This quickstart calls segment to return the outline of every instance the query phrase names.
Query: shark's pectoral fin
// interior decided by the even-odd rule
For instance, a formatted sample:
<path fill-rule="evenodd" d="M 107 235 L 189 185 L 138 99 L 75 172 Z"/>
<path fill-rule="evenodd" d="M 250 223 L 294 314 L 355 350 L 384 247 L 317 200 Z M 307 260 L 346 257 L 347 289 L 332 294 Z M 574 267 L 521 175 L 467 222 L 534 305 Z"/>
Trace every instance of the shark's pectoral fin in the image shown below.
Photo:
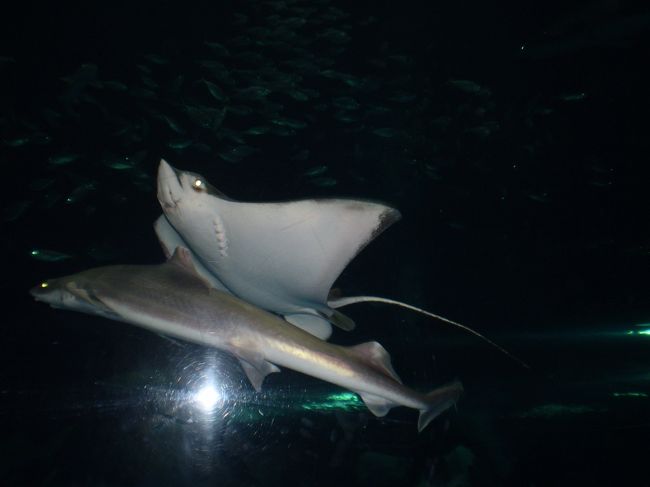
<path fill-rule="evenodd" d="M 386 415 L 392 407 L 396 406 L 398 404 L 392 403 L 381 397 L 366 393 L 357 392 L 367 407 L 374 415 L 378 417 L 382 417 Z"/>
<path fill-rule="evenodd" d="M 273 364 L 254 354 L 237 354 L 238 359 L 243 369 L 256 392 L 260 392 L 262 384 L 266 376 L 271 373 L 280 372 L 279 368 Z"/>
<path fill-rule="evenodd" d="M 367 342 L 347 348 L 348 352 L 364 362 L 371 366 L 376 370 L 390 377 L 400 383 L 402 383 L 401 380 L 392 367 L 391 359 L 389 354 L 382 345 L 375 341 Z"/>

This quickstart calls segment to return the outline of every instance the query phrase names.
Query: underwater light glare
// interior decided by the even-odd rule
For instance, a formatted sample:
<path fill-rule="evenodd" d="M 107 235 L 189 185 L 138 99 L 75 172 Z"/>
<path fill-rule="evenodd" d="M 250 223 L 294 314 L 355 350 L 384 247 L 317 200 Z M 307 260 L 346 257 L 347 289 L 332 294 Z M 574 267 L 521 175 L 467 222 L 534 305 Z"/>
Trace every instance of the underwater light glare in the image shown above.
<path fill-rule="evenodd" d="M 198 404 L 201 409 L 207 412 L 212 411 L 217 404 L 221 402 L 223 398 L 221 394 L 214 386 L 210 385 L 205 385 L 196 393 L 194 397 L 194 401 Z"/>

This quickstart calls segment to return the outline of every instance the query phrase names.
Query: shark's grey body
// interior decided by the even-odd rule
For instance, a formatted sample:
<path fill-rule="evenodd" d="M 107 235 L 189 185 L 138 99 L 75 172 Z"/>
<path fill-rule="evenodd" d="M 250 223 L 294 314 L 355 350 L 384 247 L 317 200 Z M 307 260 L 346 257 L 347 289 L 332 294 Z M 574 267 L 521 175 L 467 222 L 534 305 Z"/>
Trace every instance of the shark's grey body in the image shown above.
<path fill-rule="evenodd" d="M 455 403 L 462 390 L 460 383 L 456 382 L 439 388 L 427 394 L 420 394 L 402 385 L 392 368 L 389 355 L 378 342 L 370 342 L 351 347 L 344 347 L 330 344 L 290 324 L 278 317 L 214 287 L 203 279 L 193 266 L 189 251 L 181 247 L 167 263 L 150 266 L 112 266 L 93 269 L 70 276 L 49 281 L 31 291 L 37 300 L 46 302 L 55 307 L 71 309 L 94 314 L 140 326 L 162 334 L 230 352 L 238 358 L 254 387 L 258 390 L 266 374 L 279 371 L 278 366 L 284 366 L 357 392 L 375 415 L 382 416 L 393 406 L 404 406 L 420 410 L 418 427 L 421 431 L 437 415 Z"/>

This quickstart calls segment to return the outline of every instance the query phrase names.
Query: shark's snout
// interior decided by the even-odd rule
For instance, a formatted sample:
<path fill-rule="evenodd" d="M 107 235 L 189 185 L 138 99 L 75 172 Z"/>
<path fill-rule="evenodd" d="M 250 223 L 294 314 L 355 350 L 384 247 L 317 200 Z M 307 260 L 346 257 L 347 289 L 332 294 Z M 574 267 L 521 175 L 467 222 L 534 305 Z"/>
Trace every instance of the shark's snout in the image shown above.
<path fill-rule="evenodd" d="M 55 286 L 49 281 L 45 281 L 33 287 L 29 291 L 30 294 L 36 301 L 51 304 L 53 300 L 55 300 L 58 294 Z"/>
<path fill-rule="evenodd" d="M 175 208 L 182 197 L 183 193 L 183 188 L 179 178 L 179 172 L 169 164 L 162 158 L 159 165 L 157 180 L 157 197 L 163 209 L 163 210 Z"/>

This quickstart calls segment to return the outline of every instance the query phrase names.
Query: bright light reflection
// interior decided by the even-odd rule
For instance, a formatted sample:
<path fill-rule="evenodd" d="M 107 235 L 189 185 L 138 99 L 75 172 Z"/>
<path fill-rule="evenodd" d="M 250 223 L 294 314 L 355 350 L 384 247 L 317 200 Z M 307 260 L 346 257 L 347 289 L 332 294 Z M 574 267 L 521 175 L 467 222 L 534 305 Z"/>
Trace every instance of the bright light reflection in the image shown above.
<path fill-rule="evenodd" d="M 207 412 L 212 411 L 217 404 L 221 402 L 223 398 L 221 394 L 214 386 L 210 385 L 205 385 L 196 393 L 194 397 L 194 401 L 199 405 L 201 409 Z"/>

